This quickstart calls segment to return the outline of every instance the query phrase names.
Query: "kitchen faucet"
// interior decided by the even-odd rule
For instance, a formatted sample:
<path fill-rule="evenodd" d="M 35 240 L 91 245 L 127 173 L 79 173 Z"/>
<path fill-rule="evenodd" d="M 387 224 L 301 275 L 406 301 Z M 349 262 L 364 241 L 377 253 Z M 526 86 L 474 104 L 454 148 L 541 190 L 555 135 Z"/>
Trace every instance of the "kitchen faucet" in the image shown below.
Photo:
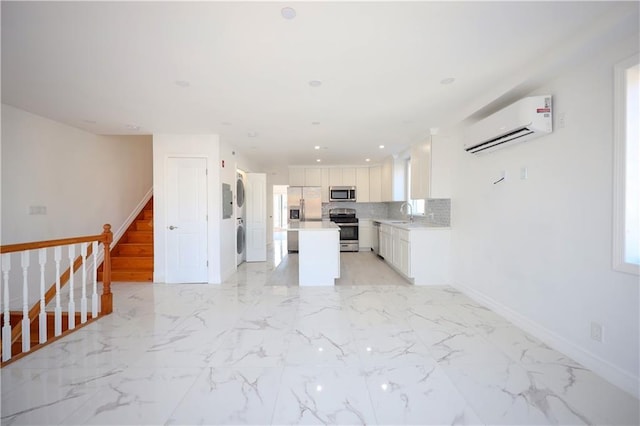
<path fill-rule="evenodd" d="M 413 221 L 413 209 L 412 204 L 408 203 L 410 202 L 405 202 L 401 205 L 400 210 L 402 214 L 403 210 L 403 207 L 407 206 L 407 209 L 406 209 L 409 222 L 412 223 Z"/>

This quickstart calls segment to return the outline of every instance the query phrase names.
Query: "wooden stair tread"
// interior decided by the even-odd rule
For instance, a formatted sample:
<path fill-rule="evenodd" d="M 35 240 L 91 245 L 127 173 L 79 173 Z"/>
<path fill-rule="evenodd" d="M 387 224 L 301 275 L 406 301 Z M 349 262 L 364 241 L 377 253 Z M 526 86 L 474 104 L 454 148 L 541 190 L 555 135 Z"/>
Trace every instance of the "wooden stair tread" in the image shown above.
<path fill-rule="evenodd" d="M 149 282 L 153 281 L 154 254 L 153 235 L 153 199 L 152 197 L 143 209 L 129 227 L 118 243 L 111 249 L 111 280 L 115 282 Z M 102 280 L 102 270 L 98 271 L 98 280 Z"/>

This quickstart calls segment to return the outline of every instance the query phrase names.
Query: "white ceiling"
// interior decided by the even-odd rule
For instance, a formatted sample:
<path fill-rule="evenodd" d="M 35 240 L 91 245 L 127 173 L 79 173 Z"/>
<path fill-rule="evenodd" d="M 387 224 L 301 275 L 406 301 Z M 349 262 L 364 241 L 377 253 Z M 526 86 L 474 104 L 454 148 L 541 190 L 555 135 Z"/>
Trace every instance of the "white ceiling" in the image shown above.
<path fill-rule="evenodd" d="M 318 157 L 326 164 L 363 164 L 366 157 L 375 162 L 424 138 L 432 129 L 454 125 L 488 106 L 509 102 L 597 50 L 599 42 L 633 34 L 638 28 L 638 2 L 299 2 L 293 3 L 251 2 L 136 2 L 2 2 L 2 102 L 97 134 L 214 133 L 241 152 L 268 168 L 278 164 L 315 164 Z M 295 8 L 296 19 L 286 21 L 280 13 L 286 5 Z M 443 86 L 442 79 L 453 77 L 456 82 Z M 318 88 L 309 86 L 311 79 L 323 82 Z"/>

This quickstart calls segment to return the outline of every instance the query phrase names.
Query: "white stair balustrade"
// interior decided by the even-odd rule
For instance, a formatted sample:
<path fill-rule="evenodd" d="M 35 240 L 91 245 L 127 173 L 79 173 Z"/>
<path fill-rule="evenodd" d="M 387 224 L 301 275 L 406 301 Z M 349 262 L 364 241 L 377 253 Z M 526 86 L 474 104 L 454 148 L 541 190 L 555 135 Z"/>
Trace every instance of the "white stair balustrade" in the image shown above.
<path fill-rule="evenodd" d="M 113 307 L 110 289 L 109 248 L 112 238 L 109 224 L 105 224 L 102 234 L 0 246 L 0 310 L 1 352 L 2 366 L 27 353 L 31 353 L 46 343 L 61 337 L 104 315 L 111 314 Z M 106 258 L 107 282 L 98 284 L 98 269 L 103 253 Z M 38 326 L 38 337 L 32 340 L 32 334 Z"/>
<path fill-rule="evenodd" d="M 75 312 L 74 289 L 74 276 L 73 269 L 75 258 L 75 245 L 68 245 L 68 255 L 70 268 L 69 285 L 69 293 L 68 316 L 68 329 L 75 329 Z"/>
<path fill-rule="evenodd" d="M 3 295 L 4 309 L 4 313 L 2 331 L 2 361 L 8 361 L 11 357 L 11 340 L 12 328 L 10 322 L 9 284 L 9 272 L 11 267 L 10 254 L 7 253 L 2 255 Z"/>
<path fill-rule="evenodd" d="M 21 254 L 21 262 L 23 277 L 23 307 L 22 330 L 22 352 L 28 352 L 30 349 L 30 328 L 29 311 L 28 288 L 28 270 L 30 262 L 30 251 L 23 251 Z"/>
<path fill-rule="evenodd" d="M 55 297 L 54 322 L 54 336 L 60 336 L 62 332 L 62 318 L 61 297 L 60 293 L 61 289 L 60 274 L 60 266 L 62 255 L 62 251 L 61 246 L 55 246 L 54 249 L 54 257 L 56 274 Z"/>
<path fill-rule="evenodd" d="M 45 268 L 47 257 L 47 249 L 42 247 L 39 251 L 40 279 L 40 301 L 39 324 L 39 343 L 45 343 L 47 340 L 47 319 L 45 310 L 46 306 L 46 302 L 45 300 L 46 296 L 45 289 Z"/>
<path fill-rule="evenodd" d="M 82 285 L 80 306 L 81 312 L 81 323 L 84 324 L 87 320 L 87 307 L 86 286 L 87 282 L 86 265 L 88 243 L 82 243 L 80 248 L 82 261 L 81 265 L 82 273 Z"/>
<path fill-rule="evenodd" d="M 93 281 L 92 304 L 92 318 L 96 318 L 98 315 L 98 304 L 97 281 L 98 257 L 98 241 L 92 242 L 93 270 Z"/>

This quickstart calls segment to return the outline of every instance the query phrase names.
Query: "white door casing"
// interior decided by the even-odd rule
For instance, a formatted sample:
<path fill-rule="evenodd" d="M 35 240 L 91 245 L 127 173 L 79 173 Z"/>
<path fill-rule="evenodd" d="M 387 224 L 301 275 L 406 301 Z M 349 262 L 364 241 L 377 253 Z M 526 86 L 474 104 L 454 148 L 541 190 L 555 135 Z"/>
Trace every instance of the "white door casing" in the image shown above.
<path fill-rule="evenodd" d="M 202 157 L 167 157 L 167 184 L 166 222 L 167 226 L 165 251 L 166 283 L 193 283 L 208 282 L 208 271 L 207 216 L 208 212 L 207 187 L 207 159 Z"/>
<path fill-rule="evenodd" d="M 266 174 L 262 173 L 247 173 L 246 204 L 246 258 L 247 262 L 253 262 L 266 261 L 267 216 L 266 211 Z"/>

